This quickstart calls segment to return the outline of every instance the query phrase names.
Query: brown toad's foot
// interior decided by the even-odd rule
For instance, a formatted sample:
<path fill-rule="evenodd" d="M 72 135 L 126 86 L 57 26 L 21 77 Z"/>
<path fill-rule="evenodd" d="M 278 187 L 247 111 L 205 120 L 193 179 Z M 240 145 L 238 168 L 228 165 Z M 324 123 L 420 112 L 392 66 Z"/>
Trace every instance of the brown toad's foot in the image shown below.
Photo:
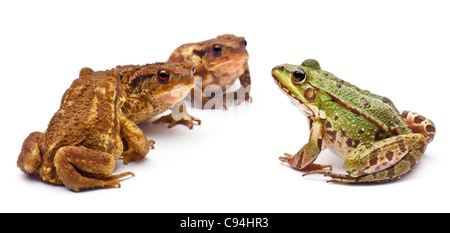
<path fill-rule="evenodd" d="M 171 128 L 176 125 L 179 124 L 185 125 L 191 129 L 193 128 L 195 121 L 199 125 L 201 124 L 201 120 L 186 113 L 176 113 L 172 112 L 172 113 L 162 117 L 152 123 L 169 123 L 168 128 Z"/>

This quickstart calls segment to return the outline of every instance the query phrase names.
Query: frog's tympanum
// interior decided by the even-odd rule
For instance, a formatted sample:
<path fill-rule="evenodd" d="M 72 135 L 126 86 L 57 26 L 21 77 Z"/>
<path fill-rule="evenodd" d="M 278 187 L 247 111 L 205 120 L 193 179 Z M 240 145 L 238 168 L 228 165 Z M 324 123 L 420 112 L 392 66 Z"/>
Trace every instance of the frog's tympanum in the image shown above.
<path fill-rule="evenodd" d="M 185 44 L 175 49 L 169 58 L 167 62 L 192 62 L 196 69 L 195 76 L 202 78 L 201 85 L 197 83 L 190 96 L 192 101 L 201 101 L 203 109 L 210 101 L 226 109 L 227 96 L 232 96 L 225 93 L 227 86 L 231 86 L 239 78 L 241 85 L 240 89 L 233 93 L 234 98 L 239 103 L 243 101 L 250 101 L 251 98 L 249 94 L 251 85 L 248 63 L 249 56 L 246 49 L 247 41 L 242 37 L 238 37 L 229 34 L 225 34 L 213 39 L 207 40 L 202 42 Z M 214 91 L 215 89 L 210 87 L 218 87 L 223 94 L 219 99 Z"/>
<path fill-rule="evenodd" d="M 56 184 L 64 184 L 67 188 L 77 191 L 81 189 L 109 186 L 116 186 L 120 187 L 119 180 L 126 176 L 134 176 L 133 172 L 128 172 L 112 175 L 116 160 L 122 156 L 124 163 L 145 157 L 153 145 L 153 141 L 148 141 L 144 133 L 139 129 L 137 125 L 125 117 L 121 109 L 125 101 L 126 95 L 125 89 L 118 79 L 107 75 L 103 72 L 95 72 L 91 69 L 85 68 L 80 71 L 80 77 L 73 82 L 62 98 L 60 108 L 53 116 L 45 132 L 33 132 L 24 141 L 17 163 L 18 167 L 26 174 L 32 174 L 37 171 L 44 181 Z M 124 143 L 127 148 L 124 152 Z"/>
<path fill-rule="evenodd" d="M 332 74 L 321 69 L 317 61 L 310 59 L 305 61 L 300 65 L 292 65 L 286 64 L 275 67 L 272 71 L 272 76 L 283 92 L 291 99 L 292 103 L 304 112 L 309 120 L 310 126 L 309 141 L 294 155 L 287 154 L 279 159 L 296 169 L 310 171 L 303 175 L 320 174 L 331 177 L 331 182 L 348 183 L 383 182 L 391 181 L 399 178 L 406 173 L 419 161 L 425 150 L 428 143 L 432 141 L 435 135 L 435 127 L 432 121 L 418 114 L 407 111 L 399 112 L 394 105 L 388 98 L 374 94 L 359 88 L 336 77 Z M 325 146 L 341 157 L 345 158 L 344 167 L 348 174 L 340 174 L 331 172 L 332 166 L 313 163 Z M 330 170 L 325 170 L 326 166 Z"/>
<path fill-rule="evenodd" d="M 135 123 L 141 123 L 150 119 L 167 110 L 172 109 L 172 113 L 162 117 L 153 123 L 165 122 L 169 122 L 169 128 L 177 124 L 183 124 L 192 129 L 194 122 L 201 123 L 199 119 L 191 116 L 186 112 L 183 100 L 189 93 L 194 85 L 194 80 L 193 75 L 195 69 L 190 62 L 183 63 L 156 63 L 144 65 L 135 65 L 119 66 L 105 72 L 109 75 L 121 79 L 127 94 L 126 100 L 122 109 L 125 116 Z"/>

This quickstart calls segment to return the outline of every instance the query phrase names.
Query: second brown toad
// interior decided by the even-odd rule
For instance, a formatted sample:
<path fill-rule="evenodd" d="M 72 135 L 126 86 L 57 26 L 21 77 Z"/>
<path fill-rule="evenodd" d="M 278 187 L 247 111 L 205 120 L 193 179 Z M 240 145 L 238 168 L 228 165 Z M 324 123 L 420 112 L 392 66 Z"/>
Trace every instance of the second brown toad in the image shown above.
<path fill-rule="evenodd" d="M 239 103 L 243 101 L 251 101 L 250 93 L 251 83 L 248 62 L 249 55 L 246 49 L 247 43 L 244 37 L 239 37 L 229 34 L 225 34 L 212 39 L 201 42 L 184 44 L 173 51 L 167 62 L 192 62 L 196 69 L 195 77 L 201 77 L 201 84 L 197 84 L 191 93 L 191 101 L 200 102 L 203 109 L 217 105 L 226 109 L 227 96 L 231 96 Z M 228 86 L 233 85 L 238 78 L 242 86 L 235 92 L 229 94 L 225 93 Z M 224 93 L 226 94 L 218 96 L 217 93 Z"/>

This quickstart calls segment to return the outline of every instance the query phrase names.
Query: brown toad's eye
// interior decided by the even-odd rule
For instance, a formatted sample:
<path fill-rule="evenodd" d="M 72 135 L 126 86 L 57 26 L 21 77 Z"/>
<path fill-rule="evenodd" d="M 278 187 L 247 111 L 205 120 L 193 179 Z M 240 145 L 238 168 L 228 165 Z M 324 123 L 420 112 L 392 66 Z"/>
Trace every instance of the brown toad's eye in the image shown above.
<path fill-rule="evenodd" d="M 300 84 L 305 80 L 306 76 L 306 72 L 304 70 L 300 69 L 293 72 L 292 77 L 292 82 L 295 84 Z"/>
<path fill-rule="evenodd" d="M 222 52 L 222 47 L 219 45 L 214 45 L 213 48 L 213 52 L 216 54 L 221 54 Z"/>
<path fill-rule="evenodd" d="M 170 74 L 169 72 L 165 70 L 162 70 L 158 72 L 158 80 L 161 82 L 168 82 L 169 78 L 170 78 Z"/>
<path fill-rule="evenodd" d="M 193 66 L 191 70 L 191 74 L 194 75 L 196 71 L 195 66 Z"/>
<path fill-rule="evenodd" d="M 246 47 L 247 45 L 247 41 L 245 39 L 243 42 L 243 46 Z"/>

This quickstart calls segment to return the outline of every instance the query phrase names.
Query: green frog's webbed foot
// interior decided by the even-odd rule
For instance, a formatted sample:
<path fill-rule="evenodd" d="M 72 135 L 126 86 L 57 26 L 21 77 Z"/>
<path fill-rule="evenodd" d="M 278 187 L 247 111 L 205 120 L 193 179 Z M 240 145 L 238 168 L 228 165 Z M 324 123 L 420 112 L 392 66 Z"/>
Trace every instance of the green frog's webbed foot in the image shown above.
<path fill-rule="evenodd" d="M 284 153 L 284 156 L 279 157 L 279 160 L 283 162 L 287 162 L 288 163 L 290 159 L 294 158 L 292 157 L 294 156 L 288 153 Z"/>
<path fill-rule="evenodd" d="M 329 168 L 329 171 L 332 171 L 333 167 L 333 165 L 329 164 L 325 165 L 313 163 L 311 163 L 305 167 L 300 169 L 293 167 L 294 168 L 298 170 L 305 171 L 314 171 L 321 170 L 325 168 Z M 288 153 L 284 153 L 284 156 L 280 157 L 279 158 L 280 161 L 288 163 L 292 163 L 295 162 L 295 156 Z"/>
<path fill-rule="evenodd" d="M 321 174 L 325 176 L 326 177 L 330 177 L 333 178 L 327 181 L 327 182 L 346 183 L 356 183 L 356 182 L 355 178 L 345 174 L 334 173 L 334 172 L 323 170 L 314 170 L 316 171 L 311 171 L 303 174 L 302 176 L 305 176 L 313 174 Z"/>
<path fill-rule="evenodd" d="M 392 177 L 387 179 L 385 178 L 381 179 L 377 179 L 376 175 L 374 174 L 358 177 L 353 177 L 349 175 L 336 173 L 330 171 L 322 170 L 315 170 L 317 171 L 313 171 L 305 173 L 301 176 L 305 176 L 313 174 L 320 174 L 333 179 L 327 180 L 327 183 L 331 182 L 344 184 L 348 184 L 353 183 L 351 184 L 362 183 L 381 183 L 388 182 L 396 180 L 400 178 L 400 176 L 396 177 Z"/>
<path fill-rule="evenodd" d="M 182 124 L 185 125 L 191 129 L 193 128 L 195 122 L 199 125 L 201 124 L 201 120 L 186 113 L 173 113 L 172 111 L 172 113 L 162 117 L 152 123 L 169 123 L 168 128 L 172 128 L 174 126 L 178 124 Z"/>

